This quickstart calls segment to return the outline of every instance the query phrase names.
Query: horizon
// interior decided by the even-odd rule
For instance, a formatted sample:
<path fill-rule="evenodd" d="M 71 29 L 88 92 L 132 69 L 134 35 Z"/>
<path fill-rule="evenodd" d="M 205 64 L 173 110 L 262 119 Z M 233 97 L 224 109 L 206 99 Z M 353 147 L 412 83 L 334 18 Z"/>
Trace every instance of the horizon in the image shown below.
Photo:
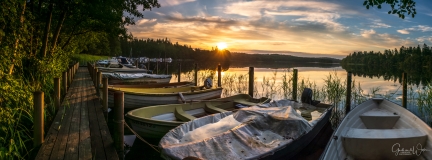
<path fill-rule="evenodd" d="M 194 48 L 209 49 L 222 43 L 226 44 L 226 49 L 232 52 L 259 53 L 283 53 L 306 57 L 326 56 L 340 59 L 351 53 L 361 51 L 382 51 L 389 49 L 412 46 L 432 44 L 432 22 L 428 20 L 432 18 L 432 1 L 424 0 L 416 0 L 416 7 L 417 13 L 415 18 L 407 17 L 401 20 L 397 15 L 387 14 L 390 9 L 389 5 L 383 5 L 382 9 L 373 8 L 367 9 L 362 5 L 364 1 L 299 1 L 295 0 L 285 1 L 245 1 L 229 0 L 213 1 L 191 0 L 158 0 L 162 7 L 144 11 L 144 18 L 135 18 L 136 25 L 127 26 L 128 32 L 132 33 L 136 38 L 169 38 L 171 42 L 190 45 Z"/>

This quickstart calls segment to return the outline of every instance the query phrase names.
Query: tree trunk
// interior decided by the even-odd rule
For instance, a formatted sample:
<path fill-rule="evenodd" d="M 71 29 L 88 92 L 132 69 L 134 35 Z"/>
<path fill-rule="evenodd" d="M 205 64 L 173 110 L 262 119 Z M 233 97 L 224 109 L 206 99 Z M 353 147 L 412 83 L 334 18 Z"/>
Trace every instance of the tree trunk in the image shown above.
<path fill-rule="evenodd" d="M 13 55 L 14 59 L 12 59 L 12 63 L 9 69 L 9 74 L 12 74 L 13 72 L 14 67 L 15 59 L 17 53 L 19 42 L 19 37 L 21 36 L 18 36 L 18 38 L 16 38 L 14 46 L 14 50 Z M 23 27 L 24 18 L 26 17 L 24 17 L 26 6 L 26 1 L 23 2 L 22 11 L 20 17 L 20 25 L 21 23 L 19 30 L 19 32 L 20 34 Z"/>
<path fill-rule="evenodd" d="M 59 37 L 63 22 L 64 22 L 67 12 L 67 10 L 64 10 L 61 14 L 59 18 L 59 19 L 55 33 L 53 37 L 52 43 L 51 56 L 54 52 L 57 44 L 58 38 Z"/>
<path fill-rule="evenodd" d="M 44 33 L 44 37 L 42 43 L 42 47 L 40 51 L 40 54 L 43 56 L 41 57 L 45 57 L 46 55 L 48 43 L 48 39 L 50 28 L 52 18 L 53 6 L 53 2 L 51 1 L 49 5 L 49 11 L 48 16 L 46 22 Z"/>

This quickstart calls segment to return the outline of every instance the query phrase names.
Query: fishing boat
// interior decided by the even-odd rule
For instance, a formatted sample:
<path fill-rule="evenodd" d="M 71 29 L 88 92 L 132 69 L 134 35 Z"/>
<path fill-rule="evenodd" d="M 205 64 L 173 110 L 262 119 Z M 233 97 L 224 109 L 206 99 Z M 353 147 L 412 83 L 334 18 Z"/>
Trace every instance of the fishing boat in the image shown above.
<path fill-rule="evenodd" d="M 116 72 L 121 73 L 150 73 L 152 72 L 151 70 L 136 68 L 138 67 L 128 67 L 123 64 L 120 63 L 116 60 L 112 60 L 108 62 L 108 63 L 98 67 L 98 71 L 104 72 L 108 72 L 112 73 Z"/>
<path fill-rule="evenodd" d="M 163 158 L 168 159 L 182 159 L 188 157 L 195 157 L 203 159 L 288 159 L 294 156 L 310 143 L 323 127 L 327 124 L 331 114 L 331 105 L 320 104 L 313 106 L 309 104 L 295 102 L 288 100 L 279 100 L 267 104 L 249 107 L 234 111 L 229 111 L 198 118 L 183 124 L 175 128 L 166 134 L 160 141 L 159 146 Z M 310 120 L 303 118 L 302 115 L 308 115 Z"/>
<path fill-rule="evenodd" d="M 102 72 L 102 77 L 107 78 L 108 78 L 108 83 L 111 84 L 128 84 L 147 83 L 169 83 L 172 77 L 172 75 L 160 75 L 156 74 L 140 73 L 130 73 L 110 72 Z"/>
<path fill-rule="evenodd" d="M 390 159 L 394 160 L 399 159 L 432 159 L 432 131 L 430 127 L 415 115 L 406 109 L 394 103 L 384 99 L 371 99 L 356 107 L 347 114 L 333 135 L 333 139 L 327 145 L 326 149 L 320 159 L 328 160 L 343 159 L 351 160 L 354 159 Z"/>
<path fill-rule="evenodd" d="M 162 105 L 139 108 L 128 112 L 126 115 L 134 131 L 136 131 L 140 136 L 150 138 L 160 138 L 164 135 L 170 130 L 182 124 L 191 120 L 211 114 L 229 111 L 243 107 L 247 107 L 260 104 L 267 103 L 271 100 L 266 98 L 255 99 L 246 94 L 239 94 L 237 95 L 231 96 L 223 98 L 211 100 L 197 101 L 192 103 L 180 104 L 176 104 Z"/>
<path fill-rule="evenodd" d="M 220 98 L 223 88 L 206 88 L 203 86 L 189 86 L 185 87 L 165 88 L 138 88 L 124 87 L 124 85 L 110 85 L 108 88 L 109 93 L 108 96 L 108 106 L 111 108 L 114 104 L 114 91 L 120 91 L 124 92 L 124 109 L 134 109 L 142 107 L 158 105 L 171 104 L 175 104 L 184 103 L 193 100 L 206 100 L 211 99 Z"/>

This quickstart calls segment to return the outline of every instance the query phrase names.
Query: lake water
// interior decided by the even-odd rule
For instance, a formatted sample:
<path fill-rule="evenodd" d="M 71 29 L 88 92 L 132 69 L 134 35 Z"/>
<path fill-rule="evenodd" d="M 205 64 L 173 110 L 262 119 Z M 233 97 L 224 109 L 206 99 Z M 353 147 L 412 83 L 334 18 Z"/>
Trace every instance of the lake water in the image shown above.
<path fill-rule="evenodd" d="M 280 68 L 276 69 L 268 68 L 254 68 L 255 84 L 255 97 L 259 97 L 265 95 L 269 95 L 273 99 L 280 99 L 284 98 L 283 92 L 280 89 L 284 81 L 284 75 L 288 76 L 288 77 L 292 75 L 292 68 Z M 360 83 L 362 90 L 362 94 L 367 97 L 384 97 L 400 105 L 402 100 L 402 84 L 398 82 L 384 80 L 384 78 L 372 77 L 372 78 L 353 75 L 352 80 L 356 85 Z M 334 66 L 325 68 L 315 67 L 297 67 L 294 69 L 298 69 L 298 84 L 300 84 L 302 80 L 306 83 L 315 84 L 315 87 L 319 89 L 324 87 L 324 81 L 329 75 L 336 76 L 341 79 L 344 84 L 348 73 L 340 66 L 332 67 Z M 222 86 L 226 90 L 231 90 L 229 91 L 224 91 L 223 97 L 241 92 L 247 94 L 248 78 L 249 67 L 239 67 L 237 68 L 230 68 L 222 73 Z M 138 139 L 133 135 L 124 136 L 127 150 L 126 159 L 160 159 L 159 154 L 142 141 Z M 199 78 L 198 83 L 202 86 L 204 78 L 208 76 L 213 76 L 213 86 L 217 86 L 217 73 L 206 70 L 201 70 L 198 72 Z M 408 109 L 430 124 L 430 121 L 427 116 L 421 114 L 415 104 L 415 100 L 411 99 L 408 99 Z M 409 85 L 408 95 L 412 98 L 416 98 L 416 92 L 422 88 L 423 86 Z M 193 72 L 186 72 L 181 75 L 181 81 L 193 81 Z M 151 143 L 158 146 L 158 140 L 152 139 L 146 139 Z M 177 82 L 177 78 L 174 74 L 170 82 Z M 270 87 L 274 88 L 271 90 L 279 90 L 272 93 L 267 89 Z"/>

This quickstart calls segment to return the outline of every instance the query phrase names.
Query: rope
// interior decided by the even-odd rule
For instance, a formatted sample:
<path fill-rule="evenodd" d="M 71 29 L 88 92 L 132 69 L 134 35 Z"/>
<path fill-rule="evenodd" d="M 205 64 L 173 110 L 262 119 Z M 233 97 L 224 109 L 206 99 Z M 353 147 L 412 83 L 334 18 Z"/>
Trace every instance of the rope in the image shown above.
<path fill-rule="evenodd" d="M 135 135 L 136 135 L 136 137 L 148 145 L 152 148 L 159 153 L 161 152 L 157 149 L 155 149 L 159 147 L 155 145 L 153 145 L 149 143 L 141 137 L 130 127 L 128 125 L 125 121 L 124 123 L 127 128 L 129 128 L 130 131 Z"/>

